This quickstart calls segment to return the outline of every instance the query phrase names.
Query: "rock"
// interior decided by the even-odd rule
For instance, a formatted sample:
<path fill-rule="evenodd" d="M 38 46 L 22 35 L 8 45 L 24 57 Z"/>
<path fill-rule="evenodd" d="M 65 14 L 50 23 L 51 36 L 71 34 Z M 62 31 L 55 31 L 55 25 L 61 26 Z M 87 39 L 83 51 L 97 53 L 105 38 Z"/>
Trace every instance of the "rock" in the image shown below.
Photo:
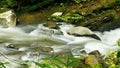
<path fill-rule="evenodd" d="M 48 21 L 50 22 L 45 23 L 44 26 L 54 29 L 58 29 L 60 27 L 55 23 L 57 22 Z"/>
<path fill-rule="evenodd" d="M 17 51 L 18 47 L 17 49 L 14 44 L 8 43 L 7 44 L 6 42 L 5 47 L 11 49 L 16 49 Z"/>
<path fill-rule="evenodd" d="M 38 51 L 48 52 L 53 51 L 53 48 L 49 47 L 40 46 L 38 47 L 34 47 L 30 49 Z"/>
<path fill-rule="evenodd" d="M 97 57 L 101 56 L 100 52 L 97 50 L 95 50 L 91 52 L 90 51 L 89 55 L 95 55 Z"/>
<path fill-rule="evenodd" d="M 15 46 L 12 44 L 6 44 L 5 46 L 8 48 L 13 48 L 14 50 Z"/>
<path fill-rule="evenodd" d="M 41 47 L 40 50 L 46 52 L 48 52 L 53 51 L 53 48 L 49 47 Z"/>
<path fill-rule="evenodd" d="M 86 36 L 94 38 L 100 40 L 100 39 L 95 33 L 94 35 L 94 31 L 93 33 L 90 29 L 86 27 L 78 26 L 79 27 L 74 27 L 70 29 L 67 30 L 67 33 L 71 35 L 80 36 Z"/>
<path fill-rule="evenodd" d="M 49 20 L 56 21 L 60 21 L 58 18 L 62 16 L 63 12 L 56 12 L 52 14 L 50 18 L 47 19 Z"/>
<path fill-rule="evenodd" d="M 38 52 L 28 52 L 28 56 L 31 57 L 36 56 L 40 56 L 40 53 Z"/>
<path fill-rule="evenodd" d="M 45 29 L 40 29 L 39 34 L 46 35 L 52 36 L 51 35 L 55 32 L 53 30 Z"/>
<path fill-rule="evenodd" d="M 88 15 L 92 13 L 97 10 L 102 10 L 100 9 L 105 8 L 112 7 L 116 4 L 117 0 L 96 0 L 88 2 L 85 3 L 75 4 L 68 6 L 65 13 L 71 12 L 72 10 L 76 10 L 79 14 L 84 15 Z"/>
<path fill-rule="evenodd" d="M 72 48 L 71 51 L 72 55 L 76 58 L 84 59 L 88 54 L 87 53 L 84 49 L 83 50 L 81 46 L 81 48 L 76 47 L 78 48 Z"/>
<path fill-rule="evenodd" d="M 16 17 L 17 19 L 15 12 L 14 14 L 13 10 L 8 10 L 8 11 L 0 13 L 0 22 L 1 20 L 0 24 L 4 26 L 5 27 L 15 27 L 16 25 Z"/>
<path fill-rule="evenodd" d="M 87 35 L 94 34 L 90 29 L 85 27 L 79 26 L 78 27 L 74 27 L 70 29 L 67 30 L 67 33 L 71 35 Z"/>
<path fill-rule="evenodd" d="M 106 61 L 102 58 L 105 56 L 102 56 L 98 50 L 95 50 L 91 52 L 87 55 L 94 55 L 99 63 L 104 67 L 106 67 L 105 62 Z"/>
<path fill-rule="evenodd" d="M 63 32 L 59 30 L 54 30 L 54 35 L 63 35 Z"/>
<path fill-rule="evenodd" d="M 89 65 L 90 67 L 91 68 L 101 68 L 100 64 L 95 56 L 96 55 L 88 55 L 85 59 L 85 63 Z"/>
<path fill-rule="evenodd" d="M 56 12 L 51 15 L 53 17 L 60 16 L 64 13 L 62 12 Z"/>

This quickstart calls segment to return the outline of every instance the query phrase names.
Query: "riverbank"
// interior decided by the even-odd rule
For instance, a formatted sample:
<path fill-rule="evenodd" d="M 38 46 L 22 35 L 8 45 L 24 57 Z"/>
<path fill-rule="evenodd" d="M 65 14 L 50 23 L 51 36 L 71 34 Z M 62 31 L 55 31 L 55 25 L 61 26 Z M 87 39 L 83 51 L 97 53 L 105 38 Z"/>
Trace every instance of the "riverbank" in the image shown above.
<path fill-rule="evenodd" d="M 77 26 L 84 26 L 89 28 L 93 30 L 102 31 L 104 31 L 114 29 L 119 27 L 120 25 L 120 8 L 118 4 L 117 5 L 117 0 L 113 0 L 113 1 L 110 0 L 106 1 L 107 0 L 100 1 L 96 1 L 98 0 L 94 1 L 78 3 L 77 4 L 75 3 L 67 4 L 66 6 L 66 3 L 63 3 L 55 5 L 50 5 L 49 7 L 41 9 L 39 11 L 24 13 L 19 15 L 18 18 L 20 23 L 30 24 L 30 23 L 32 24 L 33 22 L 36 23 L 44 22 L 51 26 L 51 22 L 53 26 L 54 24 L 55 26 L 55 22 L 53 25 L 53 22 L 59 21 L 73 24 Z M 52 14 L 56 12 L 60 12 L 64 13 L 60 16 L 56 16 L 52 17 Z"/>

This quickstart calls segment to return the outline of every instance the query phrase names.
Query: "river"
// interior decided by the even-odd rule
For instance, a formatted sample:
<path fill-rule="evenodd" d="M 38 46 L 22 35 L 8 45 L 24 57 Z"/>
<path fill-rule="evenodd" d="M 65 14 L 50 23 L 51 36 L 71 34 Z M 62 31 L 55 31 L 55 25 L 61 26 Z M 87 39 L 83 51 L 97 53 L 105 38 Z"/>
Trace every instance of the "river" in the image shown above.
<path fill-rule="evenodd" d="M 62 23 L 62 25 L 58 26 L 61 28 L 59 29 L 51 29 L 47 27 L 43 26 L 43 24 L 33 25 L 18 25 L 17 27 L 13 28 L 6 28 L 0 27 L 0 61 L 6 61 L 11 62 L 11 65 L 8 65 L 7 68 L 20 68 L 16 61 L 14 60 L 29 60 L 34 61 L 32 60 L 37 60 L 43 57 L 49 57 L 53 55 L 53 53 L 56 54 L 65 54 L 69 53 L 73 55 L 81 55 L 81 51 L 84 50 L 88 53 L 92 51 L 97 50 L 102 54 L 104 55 L 109 53 L 111 51 L 115 51 L 119 49 L 119 48 L 117 45 L 117 41 L 120 37 L 120 28 L 118 28 L 114 30 L 109 31 L 105 31 L 102 33 L 97 31 L 93 31 L 101 38 L 101 42 L 100 40 L 93 39 L 95 38 L 87 37 L 83 36 L 81 37 L 70 35 L 67 34 L 66 31 L 67 30 L 70 28 L 74 27 L 73 25 L 69 24 Z"/>

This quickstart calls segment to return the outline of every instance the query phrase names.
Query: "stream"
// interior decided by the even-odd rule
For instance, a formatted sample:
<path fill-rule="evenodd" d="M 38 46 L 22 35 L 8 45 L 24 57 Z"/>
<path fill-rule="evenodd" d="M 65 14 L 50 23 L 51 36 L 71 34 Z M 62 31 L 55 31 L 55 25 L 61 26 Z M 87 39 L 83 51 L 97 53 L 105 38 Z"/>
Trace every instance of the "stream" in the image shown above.
<path fill-rule="evenodd" d="M 13 60 L 27 60 L 36 61 L 40 59 L 41 58 L 45 57 L 49 57 L 53 55 L 53 53 L 56 54 L 66 54 L 77 55 L 81 55 L 81 51 L 84 50 L 88 53 L 92 51 L 97 50 L 102 54 L 104 55 L 109 53 L 111 51 L 115 51 L 119 49 L 119 48 L 117 45 L 117 41 L 120 37 L 120 28 L 118 28 L 114 30 L 109 31 L 105 31 L 102 33 L 97 31 L 93 31 L 101 38 L 101 42 L 100 40 L 93 39 L 95 38 L 87 37 L 83 36 L 81 37 L 70 35 L 67 34 L 66 31 L 67 30 L 75 26 L 72 26 L 74 25 L 62 23 L 62 25 L 58 26 L 61 28 L 59 29 L 51 29 L 47 27 L 43 26 L 43 24 L 33 25 L 20 25 L 14 28 L 4 28 L 0 27 L 0 61 L 6 61 L 11 62 L 12 65 L 8 65 L 7 68 L 20 68 L 19 65 Z M 75 57 L 77 57 L 76 55 Z"/>

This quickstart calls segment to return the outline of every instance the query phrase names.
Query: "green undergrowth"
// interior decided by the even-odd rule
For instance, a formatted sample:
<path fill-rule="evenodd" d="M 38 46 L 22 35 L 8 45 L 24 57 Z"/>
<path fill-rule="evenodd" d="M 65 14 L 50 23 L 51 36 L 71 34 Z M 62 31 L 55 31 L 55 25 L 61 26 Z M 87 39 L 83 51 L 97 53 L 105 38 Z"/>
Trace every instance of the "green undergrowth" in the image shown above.
<path fill-rule="evenodd" d="M 72 10 L 71 13 L 68 13 L 61 16 L 58 16 L 52 17 L 52 20 L 57 21 L 61 21 L 69 23 L 76 23 L 81 20 L 84 19 L 84 16 L 76 12 L 76 10 Z"/>

